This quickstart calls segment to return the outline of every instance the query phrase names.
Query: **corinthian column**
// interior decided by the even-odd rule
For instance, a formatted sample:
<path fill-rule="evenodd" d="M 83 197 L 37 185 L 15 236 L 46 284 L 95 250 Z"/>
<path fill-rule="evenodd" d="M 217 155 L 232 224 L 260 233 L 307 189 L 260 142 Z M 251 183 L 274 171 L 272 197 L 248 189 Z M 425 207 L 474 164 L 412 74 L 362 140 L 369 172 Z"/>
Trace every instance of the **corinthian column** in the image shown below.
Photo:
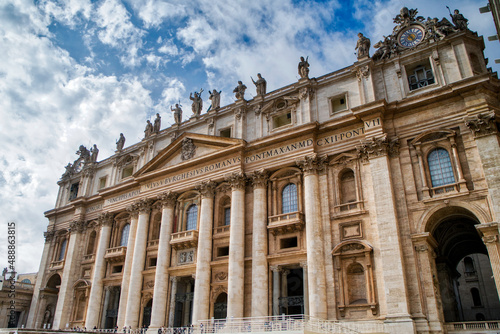
<path fill-rule="evenodd" d="M 125 320 L 125 326 L 135 328 L 138 326 L 142 285 L 142 272 L 144 269 L 147 241 L 149 217 L 151 209 L 151 200 L 144 199 L 135 203 L 139 213 L 137 228 L 137 233 L 135 241 L 134 252 L 130 277 L 130 281 L 128 291 Z"/>
<path fill-rule="evenodd" d="M 195 288 L 193 302 L 193 308 L 192 323 L 196 324 L 201 320 L 209 319 L 209 298 L 210 292 L 211 270 L 210 264 L 212 252 L 212 239 L 213 217 L 213 199 L 216 184 L 211 181 L 206 181 L 195 187 L 201 194 L 201 204 L 197 253 Z"/>
<path fill-rule="evenodd" d="M 245 187 L 246 179 L 243 173 L 239 172 L 235 172 L 226 178 L 232 188 L 231 199 L 230 226 L 229 251 L 228 278 L 228 295 L 227 314 L 228 318 L 239 318 L 243 317 L 244 305 L 244 248 L 245 226 Z"/>
<path fill-rule="evenodd" d="M 253 187 L 253 223 L 252 246 L 252 286 L 251 317 L 257 317 L 268 316 L 268 286 L 267 239 L 267 197 L 266 192 L 268 177 L 267 172 L 262 171 L 255 171 L 251 176 Z"/>
<path fill-rule="evenodd" d="M 66 311 L 72 308 L 71 307 L 73 300 L 73 292 L 71 287 L 74 282 L 76 268 L 76 264 L 78 256 L 81 255 L 77 246 L 80 244 L 81 235 L 85 228 L 85 223 L 82 221 L 75 221 L 70 224 L 70 234 L 64 266 L 56 309 L 54 314 L 54 318 L 52 328 L 55 329 L 64 329 L 67 322 L 69 322 L 69 312 Z"/>
<path fill-rule="evenodd" d="M 168 285 L 169 279 L 168 268 L 170 265 L 170 254 L 171 250 L 170 243 L 170 238 L 172 230 L 174 218 L 174 210 L 176 199 L 176 195 L 171 192 L 160 194 L 159 199 L 162 205 L 162 214 L 158 252 L 158 259 L 156 268 L 155 279 L 152 308 L 151 323 L 149 329 L 153 332 L 164 325 L 166 309 Z"/>
<path fill-rule="evenodd" d="M 486 246 L 488 253 L 497 291 L 500 291 L 500 251 L 499 228 L 498 223 L 492 222 L 493 223 L 475 225 L 477 229 L 481 232 L 483 241 Z"/>
<path fill-rule="evenodd" d="M 297 161 L 297 165 L 304 171 L 304 194 L 306 229 L 306 233 L 308 273 L 309 308 L 310 316 L 325 319 L 327 318 L 326 283 L 323 243 L 323 232 L 321 218 L 321 214 L 318 170 L 323 168 L 324 159 L 313 156 L 306 156 L 304 160 Z"/>
<path fill-rule="evenodd" d="M 131 218 L 129 233 L 129 237 L 127 241 L 127 250 L 124 263 L 121 287 L 117 321 L 117 326 L 121 329 L 124 325 L 127 306 L 128 293 L 129 289 L 130 277 L 132 269 L 132 263 L 134 251 L 137 229 L 139 211 L 138 213 L 138 206 L 133 205 L 127 208 Z"/>
<path fill-rule="evenodd" d="M 111 233 L 111 228 L 113 221 L 113 216 L 109 213 L 104 213 L 99 216 L 98 221 L 101 227 L 98 244 L 95 257 L 95 260 L 92 277 L 92 281 L 85 323 L 85 327 L 90 328 L 94 328 L 94 326 L 98 326 L 99 312 L 101 308 L 101 304 L 103 289 L 103 279 L 105 275 L 106 266 L 105 257 L 105 252 L 108 247 Z"/>

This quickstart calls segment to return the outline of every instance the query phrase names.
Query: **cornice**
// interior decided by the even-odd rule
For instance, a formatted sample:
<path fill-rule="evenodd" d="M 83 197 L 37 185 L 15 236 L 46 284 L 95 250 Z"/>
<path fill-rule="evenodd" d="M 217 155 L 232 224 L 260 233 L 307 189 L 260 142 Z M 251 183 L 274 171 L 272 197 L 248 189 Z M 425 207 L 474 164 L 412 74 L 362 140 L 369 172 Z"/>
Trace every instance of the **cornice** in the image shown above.
<path fill-rule="evenodd" d="M 262 138 L 258 139 L 248 143 L 245 148 L 245 152 L 247 152 L 278 143 L 292 139 L 296 139 L 301 136 L 309 135 L 317 133 L 319 127 L 319 123 L 315 122 L 311 122 L 306 124 L 285 130 L 281 132 L 273 133 L 275 134 Z"/>

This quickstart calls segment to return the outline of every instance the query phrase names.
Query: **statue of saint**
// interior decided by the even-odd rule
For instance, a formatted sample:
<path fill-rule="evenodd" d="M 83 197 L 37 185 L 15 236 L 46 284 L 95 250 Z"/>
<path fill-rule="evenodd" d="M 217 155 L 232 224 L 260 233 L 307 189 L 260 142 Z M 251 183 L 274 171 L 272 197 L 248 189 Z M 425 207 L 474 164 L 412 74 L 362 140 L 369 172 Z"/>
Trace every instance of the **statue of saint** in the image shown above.
<path fill-rule="evenodd" d="M 90 161 L 90 152 L 84 145 L 80 145 L 80 146 L 76 154 L 80 155 L 80 158 L 86 163 Z"/>
<path fill-rule="evenodd" d="M 116 140 L 116 147 L 117 151 L 121 151 L 123 149 L 125 142 L 125 138 L 123 134 L 124 133 L 120 133 L 120 137 L 119 138 L 117 142 Z"/>
<path fill-rule="evenodd" d="M 151 136 L 153 132 L 153 127 L 152 123 L 148 120 L 147 119 L 147 124 L 144 131 L 145 133 L 145 138 L 147 138 Z"/>
<path fill-rule="evenodd" d="M 171 110 L 174 114 L 174 119 L 176 124 L 180 124 L 182 121 L 182 110 L 179 104 L 175 104 L 175 108 L 172 108 L 172 106 L 171 106 Z"/>
<path fill-rule="evenodd" d="M 308 62 L 308 56 L 305 60 L 304 57 L 300 57 L 300 61 L 301 60 L 298 65 L 298 74 L 299 74 L 301 78 L 308 78 L 309 70 L 309 66 L 310 66 Z"/>
<path fill-rule="evenodd" d="M 458 9 L 454 9 L 454 14 L 450 14 L 450 15 L 455 26 L 458 30 L 467 30 L 468 20 L 461 14 L 460 14 Z"/>
<path fill-rule="evenodd" d="M 99 150 L 96 145 L 95 143 L 93 146 L 94 147 L 90 149 L 91 157 L 91 162 L 95 163 L 96 161 L 97 163 L 97 158 L 99 151 Z"/>
<path fill-rule="evenodd" d="M 362 33 L 358 33 L 358 40 L 356 45 L 355 50 L 357 50 L 357 58 L 360 59 L 365 57 L 369 57 L 370 41 L 370 39 L 364 36 L 363 35 Z"/>
<path fill-rule="evenodd" d="M 266 89 L 267 83 L 265 79 L 263 78 L 262 77 L 260 73 L 258 73 L 257 76 L 258 76 L 258 80 L 256 81 L 255 82 L 251 76 L 252 81 L 256 87 L 256 90 L 257 96 L 264 96 L 266 93 Z"/>
<path fill-rule="evenodd" d="M 50 305 L 48 305 L 45 312 L 44 311 L 43 324 L 50 325 L 51 325 L 52 319 L 52 309 L 51 311 L 52 306 Z"/>
<path fill-rule="evenodd" d="M 212 103 L 210 109 L 212 110 L 216 110 L 220 108 L 220 95 L 221 91 L 218 92 L 215 88 L 213 91 L 209 91 L 210 95 L 209 99 L 213 102 Z"/>
<path fill-rule="evenodd" d="M 158 112 L 154 121 L 153 130 L 154 133 L 158 133 L 160 131 L 161 125 L 161 117 Z"/>
<path fill-rule="evenodd" d="M 200 116 L 203 106 L 203 101 L 201 97 L 201 92 L 202 94 L 203 90 L 202 88 L 199 93 L 195 91 L 194 94 L 194 98 L 190 92 L 190 97 L 188 98 L 193 101 L 192 106 L 192 111 L 194 116 Z"/>
<path fill-rule="evenodd" d="M 244 99 L 244 95 L 247 88 L 242 82 L 243 81 L 238 81 L 238 87 L 237 85 L 233 91 L 235 94 L 236 99 L 240 99 L 242 100 Z"/>

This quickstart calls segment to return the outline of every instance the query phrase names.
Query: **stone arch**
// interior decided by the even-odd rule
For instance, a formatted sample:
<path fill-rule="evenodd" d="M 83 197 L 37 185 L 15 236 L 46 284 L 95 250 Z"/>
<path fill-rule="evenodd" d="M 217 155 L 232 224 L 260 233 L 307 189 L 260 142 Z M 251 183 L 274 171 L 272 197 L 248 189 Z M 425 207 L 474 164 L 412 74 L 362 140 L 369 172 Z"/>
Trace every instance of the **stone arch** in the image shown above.
<path fill-rule="evenodd" d="M 61 278 L 59 274 L 58 273 L 54 273 L 47 281 L 46 288 L 51 289 L 58 290 L 58 286 L 60 286 L 61 282 Z"/>

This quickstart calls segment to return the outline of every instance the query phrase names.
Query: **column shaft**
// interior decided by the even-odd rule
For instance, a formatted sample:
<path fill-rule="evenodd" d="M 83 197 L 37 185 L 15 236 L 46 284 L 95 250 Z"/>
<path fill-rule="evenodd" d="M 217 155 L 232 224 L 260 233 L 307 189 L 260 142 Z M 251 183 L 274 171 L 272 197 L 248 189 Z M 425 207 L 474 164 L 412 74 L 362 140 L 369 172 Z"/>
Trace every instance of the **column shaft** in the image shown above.
<path fill-rule="evenodd" d="M 129 289 L 130 277 L 132 269 L 132 262 L 134 254 L 134 250 L 136 237 L 138 221 L 138 217 L 137 212 L 131 212 L 131 219 L 130 224 L 129 237 L 127 243 L 127 250 L 124 264 L 122 280 L 118 311 L 117 325 L 120 330 L 124 325 L 127 306 L 128 293 Z"/>
<path fill-rule="evenodd" d="M 173 327 L 174 325 L 175 310 L 176 300 L 178 277 L 171 277 L 171 281 L 172 283 L 171 288 L 170 303 L 169 314 L 168 323 L 168 327 Z"/>
<path fill-rule="evenodd" d="M 170 266 L 170 254 L 171 250 L 170 243 L 170 239 L 174 217 L 174 205 L 175 201 L 173 198 L 172 201 L 164 204 L 162 211 L 162 216 L 160 232 L 160 236 L 158 250 L 158 257 L 155 276 L 155 283 L 154 288 L 151 321 L 150 329 L 155 329 L 163 326 L 164 325 L 167 302 L 168 283 L 169 281 L 168 267 Z"/>
<path fill-rule="evenodd" d="M 101 308 L 101 304 L 103 288 L 103 279 L 105 275 L 106 267 L 105 254 L 108 247 L 111 234 L 111 221 L 107 221 L 101 228 L 98 245 L 95 256 L 95 261 L 93 270 L 92 281 L 85 323 L 85 327 L 91 329 L 99 325 L 98 322 L 99 312 Z M 102 322 L 100 327 L 105 327 Z M 105 313 L 105 309 L 101 312 Z"/>
<path fill-rule="evenodd" d="M 110 289 L 109 285 L 108 287 L 105 288 L 105 295 L 104 302 L 102 310 L 101 323 L 100 328 L 105 328 L 106 324 L 106 314 L 109 307 Z M 92 328 L 94 327 L 89 327 Z"/>
<path fill-rule="evenodd" d="M 142 286 L 142 278 L 143 280 L 142 272 L 144 269 L 147 241 L 150 208 L 148 203 L 142 202 L 140 210 L 137 228 L 137 233 L 135 243 L 131 270 L 126 309 L 125 326 L 134 328 L 138 327 Z"/>
<path fill-rule="evenodd" d="M 253 213 L 252 257 L 252 297 L 251 316 L 254 317 L 268 316 L 268 274 L 267 251 L 268 246 L 267 241 L 267 204 L 266 187 L 265 185 L 254 188 L 253 196 L 254 200 Z"/>
<path fill-rule="evenodd" d="M 273 278 L 273 316 L 279 315 L 280 310 L 279 309 L 280 286 L 280 271 L 278 267 L 274 267 L 272 268 Z"/>
<path fill-rule="evenodd" d="M 233 187 L 231 199 L 231 220 L 229 252 L 228 277 L 228 295 L 227 314 L 228 318 L 240 318 L 244 316 L 243 310 L 244 296 L 244 246 L 245 226 L 244 222 L 245 218 L 245 204 L 244 202 L 245 192 L 244 188 Z"/>

